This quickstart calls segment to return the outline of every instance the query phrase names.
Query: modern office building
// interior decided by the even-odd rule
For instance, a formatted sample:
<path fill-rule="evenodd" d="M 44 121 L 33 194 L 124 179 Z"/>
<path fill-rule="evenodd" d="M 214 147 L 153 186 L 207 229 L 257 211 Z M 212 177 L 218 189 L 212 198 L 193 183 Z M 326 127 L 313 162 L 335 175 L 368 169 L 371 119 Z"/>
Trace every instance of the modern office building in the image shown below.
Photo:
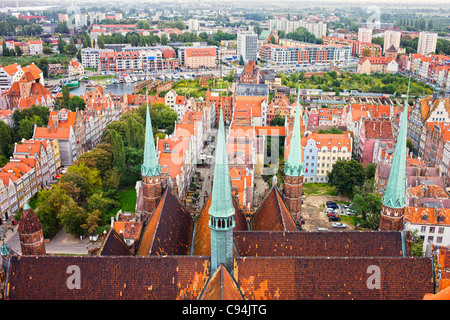
<path fill-rule="evenodd" d="M 239 59 L 241 55 L 246 63 L 250 60 L 257 60 L 258 42 L 258 35 L 250 30 L 245 32 L 239 32 L 237 35 L 237 55 Z"/>

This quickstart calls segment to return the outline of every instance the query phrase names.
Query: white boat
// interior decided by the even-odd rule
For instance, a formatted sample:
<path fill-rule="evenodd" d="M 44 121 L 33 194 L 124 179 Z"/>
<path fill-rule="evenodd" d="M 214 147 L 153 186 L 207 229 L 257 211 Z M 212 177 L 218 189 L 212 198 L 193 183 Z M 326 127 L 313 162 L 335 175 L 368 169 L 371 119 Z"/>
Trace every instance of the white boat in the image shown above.
<path fill-rule="evenodd" d="M 133 82 L 137 82 L 138 80 L 139 79 L 135 76 L 133 76 L 132 79 Z"/>
<path fill-rule="evenodd" d="M 131 83 L 132 81 L 131 77 L 129 76 L 125 76 L 124 79 L 126 83 Z"/>

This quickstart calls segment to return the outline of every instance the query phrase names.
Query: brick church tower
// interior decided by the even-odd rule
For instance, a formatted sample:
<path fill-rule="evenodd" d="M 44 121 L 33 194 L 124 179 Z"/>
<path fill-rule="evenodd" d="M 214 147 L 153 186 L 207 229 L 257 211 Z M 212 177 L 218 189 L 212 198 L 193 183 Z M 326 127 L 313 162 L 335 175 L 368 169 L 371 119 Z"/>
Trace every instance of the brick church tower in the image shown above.
<path fill-rule="evenodd" d="M 408 94 L 407 95 L 405 105 L 403 112 L 395 149 L 387 184 L 383 195 L 379 225 L 379 230 L 384 230 L 399 231 L 403 229 L 403 220 L 406 203 L 406 153 L 408 112 Z M 409 94 L 409 84 L 408 86 L 408 92 Z"/>
<path fill-rule="evenodd" d="M 156 207 L 162 195 L 161 171 L 161 167 L 157 159 L 155 146 L 149 109 L 147 100 L 147 103 L 145 137 L 144 156 L 143 163 L 141 167 L 142 181 L 143 195 L 144 213 L 146 217 L 150 217 L 153 211 Z"/>
<path fill-rule="evenodd" d="M 42 225 L 39 221 L 36 215 L 33 210 L 29 205 L 27 201 L 24 206 L 18 228 L 18 232 L 21 246 L 22 255 L 45 255 L 46 251 L 44 241 Z"/>
<path fill-rule="evenodd" d="M 297 104 L 293 128 L 293 132 L 290 144 L 290 148 L 289 155 L 285 163 L 284 198 L 286 204 L 294 220 L 299 220 L 301 217 L 303 185 L 304 171 L 304 166 L 302 154 L 301 137 L 301 126 L 300 119 L 302 119 L 299 101 L 300 94 L 298 92 L 297 99 Z"/>

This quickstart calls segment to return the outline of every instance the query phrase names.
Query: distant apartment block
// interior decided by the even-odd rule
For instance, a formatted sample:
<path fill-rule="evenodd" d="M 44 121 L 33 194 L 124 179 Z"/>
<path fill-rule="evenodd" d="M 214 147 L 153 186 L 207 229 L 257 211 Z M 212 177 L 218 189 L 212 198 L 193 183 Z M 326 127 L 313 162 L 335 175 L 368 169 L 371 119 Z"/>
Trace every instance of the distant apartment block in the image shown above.
<path fill-rule="evenodd" d="M 436 51 L 437 37 L 437 33 L 427 32 L 420 32 L 417 53 L 422 55 L 426 55 L 428 54 Z"/>
<path fill-rule="evenodd" d="M 392 45 L 398 50 L 400 46 L 401 35 L 402 35 L 401 31 L 390 30 L 386 30 L 384 36 L 383 54 L 385 53 L 387 49 L 391 47 Z"/>
<path fill-rule="evenodd" d="M 335 44 L 325 45 L 315 45 L 289 41 L 295 45 L 279 45 L 267 44 L 262 47 L 260 51 L 260 56 L 263 60 L 279 65 L 292 66 L 306 64 L 306 65 L 318 63 L 345 62 L 350 59 L 352 50 L 351 46 Z M 281 43 L 284 40 L 280 40 Z"/>
<path fill-rule="evenodd" d="M 373 30 L 369 28 L 359 28 L 358 31 L 358 40 L 359 42 L 370 43 L 372 42 L 372 32 Z"/>
<path fill-rule="evenodd" d="M 274 30 L 272 29 L 280 30 L 284 31 L 286 34 L 292 32 L 301 27 L 305 28 L 317 38 L 321 38 L 326 36 L 327 30 L 327 24 L 323 22 L 319 22 L 313 23 L 301 20 L 299 21 L 294 21 L 283 18 L 279 19 L 273 19 L 269 20 L 269 30 Z"/>
<path fill-rule="evenodd" d="M 142 71 L 147 72 L 178 69 L 179 65 L 178 61 L 175 57 L 175 51 L 170 47 L 163 47 L 125 47 L 120 51 L 103 51 L 99 52 L 99 63 L 98 67 L 99 71 L 126 72 L 131 72 Z"/>

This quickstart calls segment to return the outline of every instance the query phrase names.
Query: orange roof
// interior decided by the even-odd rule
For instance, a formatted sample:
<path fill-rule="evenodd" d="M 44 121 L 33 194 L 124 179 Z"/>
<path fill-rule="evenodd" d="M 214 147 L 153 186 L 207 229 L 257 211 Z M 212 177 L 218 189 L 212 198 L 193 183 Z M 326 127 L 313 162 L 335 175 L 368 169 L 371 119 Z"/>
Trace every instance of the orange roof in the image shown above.
<path fill-rule="evenodd" d="M 413 197 L 426 198 L 449 198 L 448 194 L 439 186 L 437 185 L 419 185 L 409 189 L 408 191 Z"/>
<path fill-rule="evenodd" d="M 8 186 L 9 184 L 9 179 L 11 179 L 12 181 L 16 181 L 20 178 L 14 175 L 14 174 L 9 172 L 5 172 L 0 170 L 0 179 L 2 179 L 5 186 Z"/>
<path fill-rule="evenodd" d="M 41 141 L 37 140 L 26 140 L 21 143 L 16 144 L 15 147 L 14 153 L 24 153 L 32 155 L 38 154 L 40 153 Z"/>
<path fill-rule="evenodd" d="M 404 217 L 405 221 L 412 223 L 419 224 L 437 224 L 437 223 L 441 224 L 446 225 L 450 224 L 450 209 L 438 209 L 430 207 L 405 207 L 405 213 Z M 439 221 L 439 217 L 441 217 L 443 221 Z"/>
<path fill-rule="evenodd" d="M 196 136 L 197 126 L 193 124 L 177 123 L 176 126 L 175 131 L 175 135 L 178 137 L 183 137 Z"/>
<path fill-rule="evenodd" d="M 12 76 L 13 75 L 19 70 L 19 65 L 17 63 L 13 63 L 13 64 L 3 67 L 3 70 Z"/>
<path fill-rule="evenodd" d="M 185 51 L 185 52 L 186 57 L 196 57 L 211 56 L 215 57 L 216 56 L 216 52 L 215 48 L 187 48 Z"/>
<path fill-rule="evenodd" d="M 9 172 L 13 173 L 16 177 L 20 177 L 31 170 L 32 170 L 32 167 L 21 161 L 22 162 L 13 161 L 15 162 L 10 162 L 5 165 L 2 170 L 5 172 Z"/>
<path fill-rule="evenodd" d="M 67 114 L 67 120 L 65 121 L 59 121 L 58 126 L 58 127 L 62 128 L 71 127 L 69 126 L 74 127 L 76 116 L 76 112 L 72 111 L 70 111 L 67 109 L 62 109 L 58 111 L 51 111 L 49 117 L 48 126 L 52 126 L 53 125 L 53 121 L 52 116 L 62 114 Z"/>
<path fill-rule="evenodd" d="M 255 126 L 256 135 L 260 135 L 277 136 L 284 136 L 286 135 L 285 128 L 284 126 Z"/>
<path fill-rule="evenodd" d="M 36 127 L 34 135 L 34 138 L 39 139 L 69 139 L 70 135 L 70 128 L 68 127 L 59 127 L 55 129 L 51 127 Z"/>

